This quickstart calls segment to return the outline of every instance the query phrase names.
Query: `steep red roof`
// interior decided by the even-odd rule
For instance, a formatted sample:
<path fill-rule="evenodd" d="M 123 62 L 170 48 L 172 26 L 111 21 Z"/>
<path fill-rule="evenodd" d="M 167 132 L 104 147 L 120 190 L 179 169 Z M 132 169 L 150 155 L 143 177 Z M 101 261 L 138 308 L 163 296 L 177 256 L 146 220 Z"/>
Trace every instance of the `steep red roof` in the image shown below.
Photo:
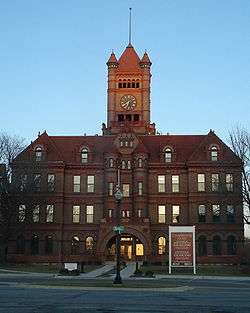
<path fill-rule="evenodd" d="M 150 64 L 151 66 L 151 62 L 147 53 L 145 52 L 142 59 L 141 58 L 141 63 L 143 63 Z"/>
<path fill-rule="evenodd" d="M 112 63 L 117 63 L 117 59 L 114 53 L 115 52 L 112 52 L 108 61 L 107 60 L 107 64 Z"/>
<path fill-rule="evenodd" d="M 118 62 L 119 64 L 118 70 L 129 71 L 136 71 L 141 70 L 140 65 L 140 59 L 138 55 L 132 45 L 131 44 L 127 46 L 125 50 L 122 54 Z"/>

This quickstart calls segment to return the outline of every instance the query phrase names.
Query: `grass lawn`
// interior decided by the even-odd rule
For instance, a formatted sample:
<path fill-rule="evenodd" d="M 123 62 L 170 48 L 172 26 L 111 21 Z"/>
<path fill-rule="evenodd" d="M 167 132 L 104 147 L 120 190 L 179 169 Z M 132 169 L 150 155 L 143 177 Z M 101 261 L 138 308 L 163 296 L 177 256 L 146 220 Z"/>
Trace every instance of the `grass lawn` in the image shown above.
<path fill-rule="evenodd" d="M 50 273 L 55 274 L 59 272 L 59 267 L 55 265 L 49 264 L 39 265 L 41 264 L 0 264 L 0 272 L 1 270 L 1 269 L 8 270 L 18 271 L 23 272 L 29 272 L 46 273 Z M 85 265 L 84 268 L 84 272 L 89 272 L 98 268 L 102 266 L 100 265 Z"/>
<path fill-rule="evenodd" d="M 212 276 L 250 276 L 250 270 L 248 273 L 244 273 L 244 272 L 240 266 L 236 265 L 198 265 L 196 269 L 197 271 L 197 275 Z M 146 266 L 141 266 L 140 271 L 141 269 L 144 273 L 151 270 L 154 274 L 168 274 L 168 265 L 163 266 L 159 265 L 150 265 Z M 192 275 L 193 273 L 193 268 L 172 268 L 172 274 L 187 275 Z"/>

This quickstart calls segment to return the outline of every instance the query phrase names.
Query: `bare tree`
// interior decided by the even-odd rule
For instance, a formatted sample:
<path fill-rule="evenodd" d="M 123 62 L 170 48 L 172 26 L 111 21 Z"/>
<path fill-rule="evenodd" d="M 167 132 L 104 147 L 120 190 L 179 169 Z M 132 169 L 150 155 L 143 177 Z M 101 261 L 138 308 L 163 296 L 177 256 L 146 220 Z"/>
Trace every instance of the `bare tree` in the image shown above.
<path fill-rule="evenodd" d="M 20 200 L 13 196 L 10 182 L 11 172 L 11 164 L 14 159 L 25 147 L 24 143 L 24 139 L 20 138 L 17 136 L 12 136 L 6 133 L 0 133 L 0 198 L 0 252 L 2 256 L 2 259 L 5 259 L 7 253 L 8 247 L 8 241 L 11 235 L 11 233 L 15 231 L 14 227 L 17 221 L 17 209 L 16 211 L 17 203 Z"/>
<path fill-rule="evenodd" d="M 229 139 L 230 145 L 235 154 L 242 160 L 242 187 L 244 206 L 245 212 L 244 216 L 244 220 L 246 224 L 250 225 L 250 134 L 248 130 L 242 127 L 238 126 L 233 129 L 233 130 L 229 132 Z"/>
<path fill-rule="evenodd" d="M 15 135 L 12 136 L 4 132 L 3 132 L 1 133 L 0 134 L 0 163 L 2 163 L 6 165 L 6 169 L 7 177 L 9 180 L 11 173 L 11 164 L 14 159 L 25 147 L 25 139 Z"/>

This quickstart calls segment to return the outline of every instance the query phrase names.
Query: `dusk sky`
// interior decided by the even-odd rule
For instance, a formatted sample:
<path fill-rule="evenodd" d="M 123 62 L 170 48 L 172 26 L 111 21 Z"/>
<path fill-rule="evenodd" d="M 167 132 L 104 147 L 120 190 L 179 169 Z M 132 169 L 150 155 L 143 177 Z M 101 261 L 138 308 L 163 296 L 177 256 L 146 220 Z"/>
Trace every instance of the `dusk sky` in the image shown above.
<path fill-rule="evenodd" d="M 113 48 L 118 58 L 128 44 L 128 8 L 132 6 L 132 43 L 140 57 L 146 49 L 152 61 L 152 82 L 151 119 L 161 133 L 180 134 L 206 134 L 211 128 L 225 141 L 231 128 L 238 123 L 249 128 L 250 112 L 249 106 L 250 68 L 250 0 L 171 0 L 154 1 L 126 0 L 107 1 L 61 0 L 9 0 L 0 2 L 0 87 L 0 130 L 26 138 L 27 142 L 36 138 L 38 131 L 46 130 L 51 135 L 62 135 L 101 134 L 101 122 L 106 122 L 106 104 L 107 72 L 106 63 Z"/>

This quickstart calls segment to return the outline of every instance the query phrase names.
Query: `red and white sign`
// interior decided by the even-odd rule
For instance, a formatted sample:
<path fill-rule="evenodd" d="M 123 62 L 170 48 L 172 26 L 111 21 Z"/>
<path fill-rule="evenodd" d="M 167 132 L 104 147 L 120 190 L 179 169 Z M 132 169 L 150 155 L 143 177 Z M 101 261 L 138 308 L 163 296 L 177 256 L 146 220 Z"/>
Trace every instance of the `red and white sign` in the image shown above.
<path fill-rule="evenodd" d="M 194 267 L 194 273 L 196 272 L 195 267 L 195 226 L 169 226 L 169 273 L 171 273 L 171 267 Z"/>

